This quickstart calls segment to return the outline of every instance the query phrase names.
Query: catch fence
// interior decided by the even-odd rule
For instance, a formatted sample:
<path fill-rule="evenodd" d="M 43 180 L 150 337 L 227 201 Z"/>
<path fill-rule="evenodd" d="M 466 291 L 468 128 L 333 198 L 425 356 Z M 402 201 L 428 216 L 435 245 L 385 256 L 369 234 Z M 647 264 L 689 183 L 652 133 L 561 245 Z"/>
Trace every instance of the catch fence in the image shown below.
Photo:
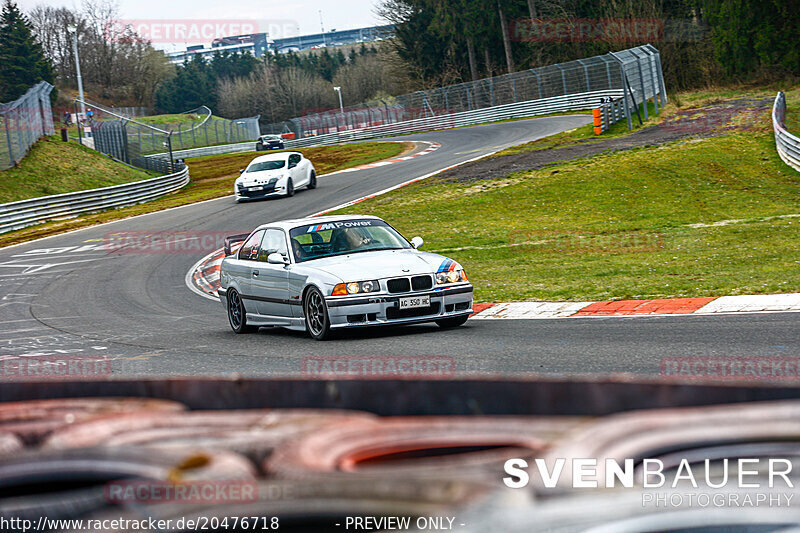
<path fill-rule="evenodd" d="M 54 129 L 50 99 L 50 94 L 53 88 L 52 84 L 42 81 L 29 89 L 26 93 L 16 100 L 10 103 L 0 104 L 0 170 L 12 167 L 19 163 L 28 152 L 31 146 L 42 136 L 54 134 Z"/>
<path fill-rule="evenodd" d="M 91 139 L 94 148 L 118 160 L 138 167 L 161 172 L 173 172 L 180 169 L 180 165 L 175 163 L 171 153 L 176 150 L 184 150 L 198 147 L 241 142 L 255 139 L 259 136 L 258 116 L 231 120 L 215 117 L 209 108 L 202 106 L 175 117 L 165 116 L 159 117 L 157 121 L 146 117 L 135 119 L 121 115 L 110 109 L 93 104 L 95 118 L 90 121 Z M 162 157 L 147 157 L 153 154 L 162 154 Z"/>
<path fill-rule="evenodd" d="M 513 73 L 455 85 L 411 93 L 362 104 L 352 107 L 311 114 L 267 126 L 264 131 L 274 133 L 293 132 L 295 140 L 338 132 L 379 128 L 385 132 L 387 125 L 405 123 L 422 119 L 440 118 L 445 121 L 448 116 L 525 102 L 545 101 L 564 96 L 584 94 L 610 95 L 619 92 L 623 94 L 624 113 L 630 129 L 633 125 L 631 117 L 638 107 L 643 107 L 643 119 L 648 118 L 647 101 L 653 99 L 656 113 L 667 101 L 659 51 L 650 44 L 617 52 Z"/>

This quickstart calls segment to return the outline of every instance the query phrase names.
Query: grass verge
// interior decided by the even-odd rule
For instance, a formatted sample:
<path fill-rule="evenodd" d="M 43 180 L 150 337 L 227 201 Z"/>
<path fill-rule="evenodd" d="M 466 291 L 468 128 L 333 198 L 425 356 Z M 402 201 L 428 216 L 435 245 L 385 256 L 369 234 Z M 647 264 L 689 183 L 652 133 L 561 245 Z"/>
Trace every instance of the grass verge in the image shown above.
<path fill-rule="evenodd" d="M 463 263 L 476 287 L 476 301 L 579 300 L 706 296 L 792 292 L 800 291 L 800 175 L 777 158 L 771 131 L 764 129 L 702 139 L 693 139 L 584 158 L 539 170 L 518 172 L 503 179 L 466 183 L 438 182 L 435 177 L 339 211 L 377 215 L 386 219 L 407 235 L 423 235 L 426 250 L 443 253 Z"/>
<path fill-rule="evenodd" d="M 234 180 L 239 175 L 238 170 L 257 155 L 264 155 L 264 152 L 249 152 L 191 159 L 187 160 L 192 181 L 180 191 L 149 202 L 124 208 L 87 215 L 67 220 L 49 222 L 0 235 L 0 247 L 6 246 L 101 223 L 120 219 L 229 195 L 232 194 Z M 359 143 L 311 148 L 299 150 L 314 163 L 318 175 L 394 157 L 412 147 L 412 143 L 382 143 Z M 128 167 L 103 158 L 120 167 L 128 169 Z"/>

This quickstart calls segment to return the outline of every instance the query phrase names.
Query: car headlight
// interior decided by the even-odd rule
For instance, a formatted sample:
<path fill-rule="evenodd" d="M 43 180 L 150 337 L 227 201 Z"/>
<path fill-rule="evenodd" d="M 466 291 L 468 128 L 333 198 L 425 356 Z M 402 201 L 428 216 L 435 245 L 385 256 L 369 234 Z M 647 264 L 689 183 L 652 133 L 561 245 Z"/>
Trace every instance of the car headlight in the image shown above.
<path fill-rule="evenodd" d="M 440 272 L 435 274 L 437 284 L 455 283 L 463 281 L 468 281 L 467 275 L 463 269 L 459 270 L 455 270 L 447 272 Z"/>
<path fill-rule="evenodd" d="M 332 294 L 334 296 L 363 293 L 376 292 L 381 289 L 377 280 L 370 280 L 368 281 L 343 283 L 337 284 L 334 288 Z"/>

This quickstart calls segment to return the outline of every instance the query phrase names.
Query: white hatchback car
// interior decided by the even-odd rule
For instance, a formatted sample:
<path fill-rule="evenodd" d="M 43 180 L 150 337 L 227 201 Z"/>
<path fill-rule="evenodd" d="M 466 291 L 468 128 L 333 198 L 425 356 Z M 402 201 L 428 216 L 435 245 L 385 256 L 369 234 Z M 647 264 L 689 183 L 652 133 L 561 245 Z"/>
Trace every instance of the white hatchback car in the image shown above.
<path fill-rule="evenodd" d="M 317 179 L 313 164 L 299 152 L 282 152 L 258 157 L 253 160 L 235 181 L 234 192 L 237 202 L 247 200 L 265 198 L 275 196 L 293 196 L 296 189 L 302 187 L 313 190 L 317 185 Z"/>

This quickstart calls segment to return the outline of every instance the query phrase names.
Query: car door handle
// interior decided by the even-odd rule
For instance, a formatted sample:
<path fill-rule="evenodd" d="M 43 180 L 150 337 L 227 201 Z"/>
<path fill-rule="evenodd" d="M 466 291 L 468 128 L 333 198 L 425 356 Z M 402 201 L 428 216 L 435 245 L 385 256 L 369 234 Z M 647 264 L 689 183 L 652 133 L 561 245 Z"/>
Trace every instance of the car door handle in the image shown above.
<path fill-rule="evenodd" d="M 253 276 L 257 276 L 259 275 L 259 271 L 257 270 L 253 270 L 252 273 Z"/>

